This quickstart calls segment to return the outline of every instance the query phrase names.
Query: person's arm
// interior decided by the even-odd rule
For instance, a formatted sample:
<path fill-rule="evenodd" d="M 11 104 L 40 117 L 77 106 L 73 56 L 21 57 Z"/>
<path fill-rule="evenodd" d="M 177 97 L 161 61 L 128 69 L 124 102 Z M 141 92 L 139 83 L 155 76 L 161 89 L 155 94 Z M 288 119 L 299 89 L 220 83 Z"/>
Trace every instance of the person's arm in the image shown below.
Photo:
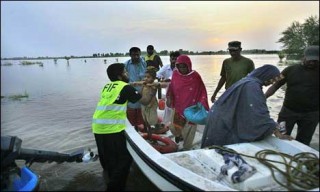
<path fill-rule="evenodd" d="M 216 97 L 217 93 L 218 93 L 226 81 L 226 80 L 225 76 L 221 76 L 221 77 L 215 90 L 211 98 L 212 103 L 214 103 L 216 101 Z"/>
<path fill-rule="evenodd" d="M 172 98 L 169 96 L 167 96 L 166 99 L 166 106 L 170 107 L 171 109 L 172 105 Z"/>
<path fill-rule="evenodd" d="M 163 88 L 167 88 L 168 87 L 170 83 L 170 79 L 166 79 L 166 80 L 160 82 L 160 87 Z"/>
<path fill-rule="evenodd" d="M 264 94 L 266 98 L 266 99 L 271 96 L 283 85 L 287 82 L 288 71 L 290 70 L 290 67 L 288 67 L 286 68 L 282 71 L 280 75 L 281 79 L 277 81 L 267 89 L 267 90 Z"/>
<path fill-rule="evenodd" d="M 149 86 L 155 89 L 162 88 L 166 88 L 167 87 L 169 83 L 167 82 L 154 82 L 150 84 L 149 83 L 144 85 Z"/>
<path fill-rule="evenodd" d="M 163 67 L 159 69 L 160 70 L 156 72 L 156 77 L 159 79 L 165 78 L 164 77 L 165 70 Z"/>
<path fill-rule="evenodd" d="M 157 55 L 157 61 L 159 64 L 160 68 L 164 67 L 163 66 L 162 60 L 161 59 L 159 55 Z"/>
<path fill-rule="evenodd" d="M 145 82 L 143 81 L 137 81 L 133 82 L 130 82 L 129 85 L 136 86 L 141 86 L 145 84 Z"/>
<path fill-rule="evenodd" d="M 123 103 L 127 101 L 134 103 L 139 102 L 144 105 L 147 105 L 151 100 L 154 95 L 155 94 L 140 94 L 133 86 L 129 85 L 128 85 L 124 87 L 120 94 L 119 102 L 118 100 L 117 103 Z"/>
<path fill-rule="evenodd" d="M 268 88 L 268 90 L 264 93 L 266 94 L 264 94 L 266 98 L 267 98 L 273 95 L 284 83 L 283 81 L 280 81 L 276 82 Z"/>
<path fill-rule="evenodd" d="M 170 83 L 167 89 L 166 96 L 166 105 L 171 108 L 172 108 L 174 103 L 173 104 L 173 99 L 172 86 Z"/>
<path fill-rule="evenodd" d="M 277 138 L 285 140 L 293 140 L 294 138 L 289 135 L 283 134 L 280 132 L 278 128 L 275 128 L 274 132 L 273 133 Z"/>
<path fill-rule="evenodd" d="M 171 82 L 171 79 L 164 79 L 160 82 L 164 82 L 167 83 L 167 84 Z"/>
<path fill-rule="evenodd" d="M 255 65 L 253 61 L 250 59 L 250 67 L 248 73 L 248 74 L 254 70 L 255 69 Z"/>

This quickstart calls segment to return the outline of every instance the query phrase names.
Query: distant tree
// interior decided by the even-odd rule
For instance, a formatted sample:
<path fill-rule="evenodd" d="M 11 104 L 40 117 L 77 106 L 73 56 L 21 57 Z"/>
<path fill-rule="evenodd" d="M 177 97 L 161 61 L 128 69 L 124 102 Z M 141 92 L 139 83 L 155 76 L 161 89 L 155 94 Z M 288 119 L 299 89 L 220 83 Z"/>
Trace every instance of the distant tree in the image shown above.
<path fill-rule="evenodd" d="M 279 51 L 281 52 L 278 52 L 278 56 L 280 60 L 281 62 L 282 60 L 285 56 L 284 52 L 283 51 Z"/>
<path fill-rule="evenodd" d="M 307 43 L 307 45 L 319 45 L 319 17 L 318 19 L 315 15 L 314 17 L 310 16 L 312 17 L 307 18 L 305 23 L 303 25 L 303 31 L 305 40 Z"/>
<path fill-rule="evenodd" d="M 163 50 L 158 53 L 161 55 L 168 55 L 168 51 L 167 50 Z"/>
<path fill-rule="evenodd" d="M 310 17 L 306 19 L 304 23 L 302 24 L 296 21 L 293 22 L 286 30 L 282 32 L 282 36 L 278 41 L 278 43 L 283 43 L 283 51 L 288 54 L 295 54 L 302 55 L 303 51 L 307 46 L 314 45 L 319 45 L 319 18 L 316 16 L 310 16 Z"/>

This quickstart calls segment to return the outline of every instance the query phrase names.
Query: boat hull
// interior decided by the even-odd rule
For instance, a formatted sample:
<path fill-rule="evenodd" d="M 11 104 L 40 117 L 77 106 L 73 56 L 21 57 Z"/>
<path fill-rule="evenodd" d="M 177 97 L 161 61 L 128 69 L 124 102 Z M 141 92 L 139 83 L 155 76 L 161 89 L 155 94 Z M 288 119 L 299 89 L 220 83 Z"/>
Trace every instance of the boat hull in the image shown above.
<path fill-rule="evenodd" d="M 234 184 L 231 179 L 232 173 L 236 171 L 236 166 L 228 171 L 229 173 L 222 181 L 217 179 L 220 169 L 224 164 L 223 158 L 220 154 L 216 153 L 214 149 L 200 149 L 199 145 L 198 136 L 193 143 L 199 147 L 188 151 L 181 151 L 163 154 L 156 150 L 127 122 L 126 134 L 127 140 L 127 147 L 134 160 L 144 174 L 162 191 L 208 191 L 259 190 L 285 190 L 287 189 L 276 185 L 268 168 L 254 159 L 244 157 L 249 164 L 255 166 L 258 171 L 251 177 L 240 183 Z M 296 141 L 291 141 L 281 140 L 273 136 L 271 136 L 259 142 L 235 144 L 233 145 L 227 145 L 226 147 L 233 149 L 240 153 L 253 155 L 259 151 L 266 149 L 274 150 L 292 155 L 303 152 L 309 152 L 315 154 L 319 159 L 319 152 L 311 148 Z M 173 138 L 169 132 L 166 136 Z M 319 187 L 310 190 L 318 191 Z M 276 174 L 281 179 L 282 175 Z"/>

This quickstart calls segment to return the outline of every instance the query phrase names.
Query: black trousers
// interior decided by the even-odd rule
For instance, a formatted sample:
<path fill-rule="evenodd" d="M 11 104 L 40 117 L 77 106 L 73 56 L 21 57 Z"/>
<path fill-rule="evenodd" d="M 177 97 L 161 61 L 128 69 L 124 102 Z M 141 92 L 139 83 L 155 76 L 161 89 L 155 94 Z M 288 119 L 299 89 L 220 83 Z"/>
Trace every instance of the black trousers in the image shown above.
<path fill-rule="evenodd" d="M 279 114 L 278 118 L 278 122 L 286 121 L 286 127 L 287 135 L 291 135 L 291 133 L 295 124 L 297 124 L 298 128 L 297 129 L 297 133 L 296 140 L 306 145 L 310 145 L 312 138 L 318 123 L 319 123 L 319 111 L 309 112 L 298 113 L 291 110 L 283 106 Z"/>
<path fill-rule="evenodd" d="M 108 134 L 94 134 L 98 150 L 99 157 L 100 163 L 103 168 L 108 174 L 109 179 L 107 185 L 107 191 L 124 191 L 126 183 L 127 178 L 129 174 L 131 163 L 132 165 L 132 158 L 129 152 L 126 147 L 126 140 L 125 136 L 124 131 L 118 133 Z"/>

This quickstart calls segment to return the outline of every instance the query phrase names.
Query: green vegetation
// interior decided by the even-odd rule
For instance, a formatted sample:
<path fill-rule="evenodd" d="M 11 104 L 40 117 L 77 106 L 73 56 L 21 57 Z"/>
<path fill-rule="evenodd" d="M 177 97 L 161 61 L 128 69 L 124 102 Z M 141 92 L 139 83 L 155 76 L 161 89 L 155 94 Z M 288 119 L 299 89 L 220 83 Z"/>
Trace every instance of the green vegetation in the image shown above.
<path fill-rule="evenodd" d="M 91 56 L 73 56 L 53 57 L 46 56 L 44 57 L 38 57 L 34 58 L 32 57 L 21 57 L 5 58 L 1 58 L 1 60 L 46 60 L 51 59 L 55 62 L 59 59 L 67 60 L 68 61 L 71 59 L 76 59 L 83 58 L 81 59 L 90 58 L 98 58 L 119 57 L 130 57 L 129 52 L 125 53 L 96 53 Z M 229 55 L 229 53 L 227 50 L 211 51 L 199 51 L 201 52 L 195 51 L 197 52 L 180 49 L 178 50 L 181 54 L 194 55 Z M 280 51 L 276 50 L 255 49 L 250 49 L 252 50 L 242 50 L 242 54 L 276 54 Z M 169 56 L 172 51 L 164 50 L 158 52 L 155 50 L 160 56 Z M 148 53 L 145 51 L 141 51 L 141 56 L 144 56 Z"/>
<path fill-rule="evenodd" d="M 20 65 L 32 65 L 36 63 L 34 62 L 26 61 L 22 61 L 21 60 Z"/>
<path fill-rule="evenodd" d="M 278 56 L 280 60 L 281 62 L 284 57 L 285 57 L 285 53 L 283 51 L 279 51 L 281 52 L 278 52 Z"/>
<path fill-rule="evenodd" d="M 29 96 L 29 95 L 25 90 L 24 94 L 19 94 L 7 96 L 7 98 L 14 100 L 21 100 L 23 98 L 28 98 Z M 6 98 L 5 96 L 1 96 L 1 99 Z"/>
<path fill-rule="evenodd" d="M 300 23 L 296 21 L 293 22 L 286 30 L 282 32 L 282 36 L 278 41 L 278 43 L 283 43 L 283 51 L 287 54 L 298 55 L 302 56 L 303 55 L 303 51 L 307 46 L 314 45 L 319 45 L 319 18 L 316 16 L 310 16 L 310 17 L 306 19 L 304 23 Z"/>
<path fill-rule="evenodd" d="M 23 57 L 5 58 L 1 58 L 1 60 L 38 60 L 51 59 L 55 62 L 59 59 L 63 59 L 68 61 L 71 59 L 76 59 L 83 58 L 81 59 L 90 58 L 98 58 L 119 57 L 130 57 L 129 52 L 125 53 L 96 53 L 91 56 L 74 56 L 54 57 L 47 57 L 49 56 L 43 57 L 38 57 L 34 58 L 30 57 Z M 178 51 L 182 54 L 193 55 L 229 55 L 229 53 L 227 50 L 211 51 L 195 51 L 197 52 L 186 50 L 181 49 L 177 50 Z M 242 50 L 242 54 L 276 54 L 280 51 L 276 50 L 255 49 L 250 49 L 252 50 Z M 159 56 L 169 56 L 172 51 L 164 50 L 158 52 L 155 50 Z M 148 53 L 145 51 L 141 51 L 141 56 L 144 56 Z M 33 62 L 29 63 L 35 64 L 37 64 Z"/>
<path fill-rule="evenodd" d="M 213 51 L 204 51 L 200 52 L 196 51 L 197 52 L 186 50 L 181 49 L 177 50 L 174 51 L 177 51 L 178 51 L 182 54 L 191 55 L 220 55 L 229 54 L 229 51 L 225 50 Z M 242 50 L 242 54 L 276 54 L 279 52 L 276 50 L 268 50 L 270 51 L 263 49 L 252 49 L 250 50 Z M 97 53 L 93 54 L 92 58 L 103 57 L 126 57 L 130 56 L 129 53 L 129 52 L 125 53 Z M 172 50 L 173 51 L 163 50 L 158 52 L 155 50 L 156 53 L 161 56 L 166 56 L 170 55 L 171 52 L 175 52 Z M 141 56 L 143 56 L 147 55 L 147 52 L 145 51 L 141 51 Z"/>
<path fill-rule="evenodd" d="M 38 61 L 34 62 L 28 61 L 22 61 L 21 60 L 20 65 L 31 65 L 38 64 L 43 66 L 43 63 Z"/>
<path fill-rule="evenodd" d="M 13 64 L 9 62 L 1 64 L 3 66 L 11 66 Z"/>

